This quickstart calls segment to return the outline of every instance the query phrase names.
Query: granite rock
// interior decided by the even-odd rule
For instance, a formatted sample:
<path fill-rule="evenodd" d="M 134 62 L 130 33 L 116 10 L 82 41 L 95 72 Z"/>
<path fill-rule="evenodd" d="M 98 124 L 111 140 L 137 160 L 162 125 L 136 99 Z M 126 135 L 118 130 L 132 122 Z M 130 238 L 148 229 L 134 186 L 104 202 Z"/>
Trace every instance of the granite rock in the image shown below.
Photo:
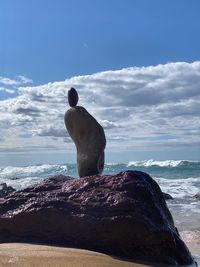
<path fill-rule="evenodd" d="M 158 184 L 147 174 L 139 171 L 127 171 L 114 175 L 102 176 L 98 175 L 85 177 L 81 179 L 76 179 L 62 175 L 48 178 L 39 184 L 23 190 L 14 192 L 3 199 L 0 199 L 0 242 L 31 242 L 53 244 L 61 245 L 78 248 L 88 249 L 126 258 L 174 264 L 188 264 L 192 262 L 192 257 L 186 246 L 179 235 Z"/>

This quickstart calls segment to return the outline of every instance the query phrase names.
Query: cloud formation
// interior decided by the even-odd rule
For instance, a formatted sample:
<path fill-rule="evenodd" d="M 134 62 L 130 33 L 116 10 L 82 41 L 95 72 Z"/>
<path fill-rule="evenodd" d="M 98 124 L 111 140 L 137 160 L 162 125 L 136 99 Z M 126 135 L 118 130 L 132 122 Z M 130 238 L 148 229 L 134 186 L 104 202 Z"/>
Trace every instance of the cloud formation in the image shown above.
<path fill-rule="evenodd" d="M 6 98 L 6 96 L 9 97 L 15 97 L 18 93 L 18 87 L 24 85 L 30 84 L 33 83 L 33 80 L 24 75 L 20 75 L 15 78 L 17 79 L 13 79 L 5 77 L 0 76 L 0 100 L 2 100 Z M 3 97 L 2 95 L 1 93 L 3 93 Z"/>
<path fill-rule="evenodd" d="M 22 84 L 33 83 L 33 80 L 24 75 L 20 75 L 15 78 L 17 79 L 13 79 L 9 78 L 0 76 L 0 84 L 9 85 L 18 85 Z"/>
<path fill-rule="evenodd" d="M 90 75 L 73 77 L 64 81 L 56 82 L 34 87 L 34 86 L 19 87 L 19 91 L 20 95 L 14 98 L 1 101 L 0 112 L 0 128 L 3 134 L 4 140 L 1 144 L 0 151 L 6 150 L 6 148 L 16 150 L 28 150 L 29 145 L 32 151 L 42 147 L 61 150 L 74 148 L 65 129 L 63 118 L 65 112 L 69 107 L 67 101 L 67 92 L 70 87 L 75 87 L 79 94 L 79 104 L 85 107 L 102 125 L 105 129 L 107 139 L 108 149 L 113 150 L 121 149 L 128 150 L 143 150 L 168 149 L 175 147 L 200 146 L 200 122 L 199 118 L 200 110 L 200 61 L 191 63 L 181 62 L 145 67 L 137 67 L 127 68 L 115 71 L 106 71 Z M 5 84 L 14 83 L 20 80 L 24 84 L 32 81 L 22 76 L 18 76 L 18 80 L 11 80 L 0 77 L 0 83 Z"/>

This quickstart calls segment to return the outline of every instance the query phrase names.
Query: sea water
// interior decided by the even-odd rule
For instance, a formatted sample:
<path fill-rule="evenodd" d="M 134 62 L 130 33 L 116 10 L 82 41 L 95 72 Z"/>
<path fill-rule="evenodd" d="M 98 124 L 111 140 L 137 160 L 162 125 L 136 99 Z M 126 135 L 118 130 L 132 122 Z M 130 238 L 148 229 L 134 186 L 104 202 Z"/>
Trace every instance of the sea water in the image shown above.
<path fill-rule="evenodd" d="M 161 161 L 149 160 L 144 161 L 134 161 L 127 163 L 105 163 L 104 174 L 113 174 L 127 170 L 138 170 L 146 172 L 152 176 L 157 182 L 163 192 L 170 194 L 174 198 L 166 202 L 173 216 L 175 224 L 177 227 L 183 239 L 190 249 L 196 261 L 200 264 L 200 201 L 193 197 L 200 191 L 200 161 L 172 160 Z M 65 164 L 55 165 L 43 164 L 45 165 L 29 166 L 23 166 L 15 167 L 9 166 L 0 168 L 0 183 L 6 183 L 16 189 L 22 189 L 37 183 L 49 176 L 61 174 L 78 178 L 76 167 L 76 164 Z"/>

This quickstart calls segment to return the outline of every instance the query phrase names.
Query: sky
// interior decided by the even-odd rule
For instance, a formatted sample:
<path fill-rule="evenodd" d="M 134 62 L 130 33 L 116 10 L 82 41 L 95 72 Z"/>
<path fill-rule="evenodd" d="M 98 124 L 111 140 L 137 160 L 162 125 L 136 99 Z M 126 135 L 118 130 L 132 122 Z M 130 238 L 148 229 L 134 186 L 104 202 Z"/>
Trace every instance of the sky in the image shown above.
<path fill-rule="evenodd" d="M 106 154 L 106 162 L 127 162 L 132 160 L 157 159 L 181 159 L 200 160 L 200 124 L 199 120 L 200 108 L 200 2 L 196 0 L 120 0 L 55 0 L 1 0 L 0 6 L 0 166 L 76 162 L 76 150 L 64 126 L 63 117 L 69 107 L 67 101 L 67 92 L 70 87 L 75 87 L 79 94 L 79 104 L 85 107 L 98 121 L 104 127 L 107 139 Z"/>

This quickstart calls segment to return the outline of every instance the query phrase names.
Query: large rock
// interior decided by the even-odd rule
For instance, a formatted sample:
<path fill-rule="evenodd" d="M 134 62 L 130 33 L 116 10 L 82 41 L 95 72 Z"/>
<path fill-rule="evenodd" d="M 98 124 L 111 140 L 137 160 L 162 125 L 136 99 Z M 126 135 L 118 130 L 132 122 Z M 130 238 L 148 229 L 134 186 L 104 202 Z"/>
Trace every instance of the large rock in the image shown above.
<path fill-rule="evenodd" d="M 103 128 L 96 120 L 95 118 L 88 113 L 86 109 L 80 106 L 72 106 L 77 103 L 78 99 L 78 95 L 75 89 L 73 87 L 69 92 L 68 97 L 69 103 L 72 107 L 65 114 L 65 124 L 69 134 L 73 140 L 76 146 L 77 150 L 77 164 L 79 176 L 82 177 L 99 174 L 101 174 L 103 170 L 104 166 L 104 151 L 106 144 L 106 140 Z"/>
<path fill-rule="evenodd" d="M 102 252 L 113 255 L 128 258 L 174 264 L 188 264 L 192 262 L 192 258 L 186 246 L 180 237 L 167 206 L 162 193 L 158 185 L 150 176 L 145 173 L 137 171 L 126 171 L 115 175 L 103 176 L 92 176 L 81 179 L 75 179 L 63 176 L 57 176 L 49 178 L 38 185 L 19 191 L 17 191 L 4 198 L 0 199 L 0 242 L 34 242 L 63 245 L 78 248 L 82 248 Z"/>

